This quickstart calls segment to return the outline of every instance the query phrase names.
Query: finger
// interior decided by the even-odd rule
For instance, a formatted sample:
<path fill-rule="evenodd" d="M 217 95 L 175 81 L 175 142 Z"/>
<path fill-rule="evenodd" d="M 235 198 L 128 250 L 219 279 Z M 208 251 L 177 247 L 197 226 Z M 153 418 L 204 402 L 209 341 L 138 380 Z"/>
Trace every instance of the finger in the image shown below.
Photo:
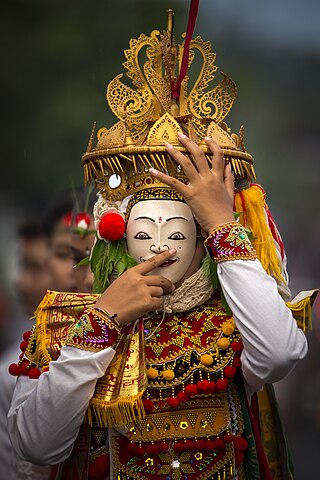
<path fill-rule="evenodd" d="M 150 272 L 164 263 L 175 255 L 176 255 L 176 249 L 172 248 L 172 249 L 166 251 L 155 255 L 138 265 L 134 267 L 141 275 L 144 275 Z"/>
<path fill-rule="evenodd" d="M 185 185 L 180 181 L 155 169 L 154 168 L 150 168 L 149 170 L 150 174 L 158 179 L 163 183 L 167 185 L 172 188 L 183 196 L 186 192 L 186 185 Z"/>
<path fill-rule="evenodd" d="M 179 133 L 178 136 L 180 141 L 192 156 L 195 165 L 199 173 L 203 175 L 204 174 L 209 172 L 210 171 L 209 167 L 208 162 L 202 149 L 193 141 L 185 135 Z"/>
<path fill-rule="evenodd" d="M 160 298 L 156 297 L 152 297 L 150 304 L 149 311 L 156 311 L 161 309 L 163 305 L 163 297 Z"/>
<path fill-rule="evenodd" d="M 160 287 L 155 287 L 153 286 L 149 288 L 149 290 L 151 297 L 155 297 L 160 298 L 163 296 L 164 292 L 162 288 Z"/>
<path fill-rule="evenodd" d="M 197 170 L 195 166 L 190 159 L 181 152 L 168 143 L 165 143 L 167 151 L 170 155 L 182 168 L 185 174 L 190 181 L 191 181 L 197 178 L 198 174 Z M 191 141 L 190 139 L 187 140 Z"/>
<path fill-rule="evenodd" d="M 174 284 L 171 281 L 164 277 L 160 275 L 149 275 L 145 277 L 146 283 L 149 286 L 154 286 L 161 287 L 165 294 L 172 294 L 175 288 Z"/>
<path fill-rule="evenodd" d="M 212 168 L 211 170 L 218 175 L 221 180 L 223 179 L 224 168 L 225 166 L 225 161 L 222 149 L 220 147 L 214 140 L 207 137 L 205 137 L 205 141 L 213 155 L 212 164 Z"/>
<path fill-rule="evenodd" d="M 232 172 L 230 163 L 229 163 L 225 166 L 224 173 L 224 182 L 227 192 L 229 196 L 233 203 L 234 193 L 234 182 L 235 184 L 234 176 Z"/>

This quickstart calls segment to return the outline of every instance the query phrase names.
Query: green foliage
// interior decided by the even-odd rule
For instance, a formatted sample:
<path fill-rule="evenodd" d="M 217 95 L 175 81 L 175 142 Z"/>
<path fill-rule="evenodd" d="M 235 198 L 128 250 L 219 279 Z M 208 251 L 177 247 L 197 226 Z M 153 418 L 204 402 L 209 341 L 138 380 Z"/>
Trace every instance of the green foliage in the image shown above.
<path fill-rule="evenodd" d="M 126 253 L 125 249 L 124 240 L 117 242 L 106 242 L 103 240 L 97 239 L 92 252 L 91 259 L 91 267 L 94 277 L 93 293 L 103 293 L 110 284 L 113 279 L 118 277 L 126 270 L 136 265 L 136 261 Z"/>
<path fill-rule="evenodd" d="M 74 264 L 74 268 L 78 268 L 77 267 L 90 265 L 90 257 L 88 256 L 86 257 L 81 260 L 75 265 Z"/>
<path fill-rule="evenodd" d="M 217 271 L 217 266 L 216 262 L 213 261 L 209 255 L 206 255 L 204 259 L 202 264 L 204 271 L 205 275 L 210 279 L 214 290 L 218 289 L 220 293 L 222 305 L 228 315 L 232 315 L 232 311 L 228 305 L 226 300 L 218 278 Z"/>

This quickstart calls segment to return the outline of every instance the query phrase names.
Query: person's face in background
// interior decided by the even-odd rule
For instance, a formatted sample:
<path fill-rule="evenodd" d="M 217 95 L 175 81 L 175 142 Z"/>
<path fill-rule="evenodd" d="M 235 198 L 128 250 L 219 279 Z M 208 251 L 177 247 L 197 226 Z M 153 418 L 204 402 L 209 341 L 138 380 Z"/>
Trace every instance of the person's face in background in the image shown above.
<path fill-rule="evenodd" d="M 91 293 L 93 285 L 94 277 L 90 265 L 76 266 L 80 261 L 89 256 L 94 243 L 95 233 L 89 233 L 85 235 L 81 235 L 75 232 L 71 234 L 71 250 L 73 258 L 73 262 L 74 266 L 73 271 L 75 280 L 77 287 L 78 292 Z M 94 230 L 94 224 L 92 218 L 88 229 L 90 232 Z"/>
<path fill-rule="evenodd" d="M 48 269 L 48 262 L 49 258 L 48 243 L 47 237 L 43 235 L 28 237 L 21 237 L 19 248 L 19 263 L 18 274 L 15 282 L 19 300 L 27 315 L 31 317 L 34 313 L 38 305 L 42 299 L 46 289 L 50 283 L 50 275 Z"/>
<path fill-rule="evenodd" d="M 74 292 L 78 291 L 73 266 L 73 261 L 70 246 L 71 234 L 70 230 L 66 225 L 65 218 L 62 218 L 54 227 L 49 243 L 49 272 L 51 277 L 49 289 L 67 292 Z"/>

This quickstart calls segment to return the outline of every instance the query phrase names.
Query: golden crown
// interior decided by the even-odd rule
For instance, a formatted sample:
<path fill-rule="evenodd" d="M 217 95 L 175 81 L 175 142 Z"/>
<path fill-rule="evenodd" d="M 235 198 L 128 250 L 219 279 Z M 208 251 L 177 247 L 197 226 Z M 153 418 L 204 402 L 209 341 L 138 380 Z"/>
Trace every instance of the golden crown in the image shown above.
<path fill-rule="evenodd" d="M 173 93 L 173 86 L 176 80 L 176 72 L 181 66 L 185 40 L 179 45 L 175 44 L 173 36 L 173 11 L 168 9 L 168 29 L 162 33 L 156 30 L 148 36 L 141 34 L 138 39 L 130 39 L 130 48 L 124 51 L 126 60 L 123 64 L 126 70 L 126 75 L 132 82 L 134 89 L 126 85 L 121 80 L 122 74 L 115 77 L 107 87 L 106 98 L 110 108 L 119 121 L 109 129 L 101 127 L 97 133 L 97 143 L 94 147 L 95 125 L 92 130 L 87 150 L 82 159 L 86 184 L 95 179 L 103 197 L 111 201 L 120 200 L 133 193 L 147 188 L 163 185 L 149 174 L 149 168 L 153 167 L 183 181 L 187 181 L 181 169 L 166 151 L 165 142 L 169 142 L 186 155 L 190 155 L 178 140 L 178 133 L 182 131 L 198 144 L 204 152 L 209 163 L 211 162 L 211 153 L 203 139 L 206 136 L 214 139 L 222 148 L 226 162 L 230 162 L 236 180 L 244 179 L 250 182 L 255 176 L 252 156 L 245 150 L 242 126 L 238 135 L 233 133 L 224 121 L 232 107 L 237 91 L 235 83 L 221 71 L 222 81 L 212 89 L 207 88 L 213 80 L 218 67 L 214 64 L 216 55 L 212 51 L 211 43 L 203 41 L 200 35 L 191 40 L 187 61 L 189 70 L 198 52 L 202 63 L 196 81 L 191 84 L 189 76 L 185 75 L 181 83 L 178 95 Z M 143 53 L 146 59 L 140 63 Z M 112 181 L 117 174 L 117 182 Z"/>

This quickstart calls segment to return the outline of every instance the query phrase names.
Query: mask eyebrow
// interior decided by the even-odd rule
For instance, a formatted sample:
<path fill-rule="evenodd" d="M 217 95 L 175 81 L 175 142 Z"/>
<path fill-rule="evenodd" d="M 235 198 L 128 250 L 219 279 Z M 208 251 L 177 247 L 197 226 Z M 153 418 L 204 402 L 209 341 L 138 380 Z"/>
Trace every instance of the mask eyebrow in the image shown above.
<path fill-rule="evenodd" d="M 166 222 L 168 222 L 175 219 L 182 219 L 188 222 L 188 219 L 185 218 L 180 216 L 175 216 L 177 217 L 171 217 L 167 219 L 166 218 Z"/>
<path fill-rule="evenodd" d="M 140 216 L 142 217 L 138 217 L 133 220 L 137 221 L 135 220 L 145 219 L 151 221 L 155 223 L 155 220 L 149 217 L 145 216 Z"/>

